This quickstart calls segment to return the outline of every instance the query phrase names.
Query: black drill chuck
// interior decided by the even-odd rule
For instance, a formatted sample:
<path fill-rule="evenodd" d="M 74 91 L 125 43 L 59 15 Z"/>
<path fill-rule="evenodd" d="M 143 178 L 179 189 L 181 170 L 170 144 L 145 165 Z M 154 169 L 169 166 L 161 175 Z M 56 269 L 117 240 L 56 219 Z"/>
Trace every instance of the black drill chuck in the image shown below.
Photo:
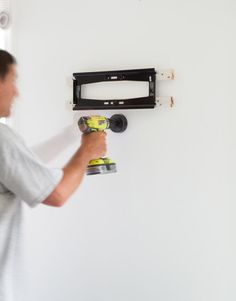
<path fill-rule="evenodd" d="M 127 119 L 126 118 L 123 114 L 116 114 L 109 118 L 110 126 L 109 124 L 109 128 L 111 129 L 111 131 L 118 133 L 124 132 L 126 130 L 128 123 Z"/>

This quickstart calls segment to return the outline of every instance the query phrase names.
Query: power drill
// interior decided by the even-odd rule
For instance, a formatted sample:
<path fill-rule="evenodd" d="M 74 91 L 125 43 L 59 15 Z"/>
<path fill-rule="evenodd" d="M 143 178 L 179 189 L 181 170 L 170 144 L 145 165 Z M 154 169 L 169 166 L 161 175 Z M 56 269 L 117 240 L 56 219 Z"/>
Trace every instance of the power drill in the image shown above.
<path fill-rule="evenodd" d="M 83 133 L 88 134 L 92 132 L 99 131 L 103 131 L 110 128 L 113 132 L 120 133 L 126 130 L 128 124 L 127 120 L 125 116 L 121 114 L 114 114 L 111 118 L 107 118 L 103 116 L 91 115 L 93 116 L 84 116 L 79 119 L 78 124 L 79 128 Z M 113 173 L 117 172 L 116 165 L 110 158 L 105 157 L 91 160 L 87 168 L 87 175 L 104 174 Z"/>

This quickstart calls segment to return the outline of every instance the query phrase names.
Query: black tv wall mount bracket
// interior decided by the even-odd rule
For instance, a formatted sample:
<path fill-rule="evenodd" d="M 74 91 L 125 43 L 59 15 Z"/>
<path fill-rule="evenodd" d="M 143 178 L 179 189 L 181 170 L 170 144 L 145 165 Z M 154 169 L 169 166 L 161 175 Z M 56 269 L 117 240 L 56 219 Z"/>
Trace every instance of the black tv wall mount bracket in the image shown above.
<path fill-rule="evenodd" d="M 73 110 L 89 110 L 132 109 L 143 109 L 154 108 L 157 106 L 161 106 L 164 104 L 168 104 L 171 108 L 174 104 L 173 97 L 156 97 L 156 80 L 172 80 L 175 78 L 174 71 L 170 69 L 168 70 L 162 70 L 156 71 L 153 67 L 148 69 L 141 69 L 125 70 L 111 71 L 89 72 L 77 73 L 73 73 Z M 82 93 L 82 86 L 88 84 L 100 82 L 110 82 L 113 81 L 140 81 L 149 83 L 149 92 L 148 96 L 125 99 L 87 99 L 81 97 Z"/>

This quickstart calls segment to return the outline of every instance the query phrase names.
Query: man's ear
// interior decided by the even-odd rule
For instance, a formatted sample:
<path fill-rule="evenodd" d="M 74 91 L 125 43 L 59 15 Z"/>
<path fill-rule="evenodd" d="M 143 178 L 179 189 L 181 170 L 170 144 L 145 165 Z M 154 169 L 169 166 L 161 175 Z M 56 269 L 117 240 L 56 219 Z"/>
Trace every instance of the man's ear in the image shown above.
<path fill-rule="evenodd" d="M 3 84 L 3 82 L 0 78 L 0 95 L 1 95 Z"/>
<path fill-rule="evenodd" d="M 1 100 L 3 89 L 4 81 L 0 76 L 0 106 L 1 104 Z"/>
<path fill-rule="evenodd" d="M 4 77 L 3 79 L 0 75 L 0 85 L 3 85 L 4 81 Z"/>

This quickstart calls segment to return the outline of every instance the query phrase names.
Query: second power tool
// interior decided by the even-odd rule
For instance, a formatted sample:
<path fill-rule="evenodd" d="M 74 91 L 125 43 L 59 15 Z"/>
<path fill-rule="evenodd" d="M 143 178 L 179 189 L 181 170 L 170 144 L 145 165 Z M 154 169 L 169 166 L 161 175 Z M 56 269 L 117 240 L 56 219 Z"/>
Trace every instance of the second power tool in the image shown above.
<path fill-rule="evenodd" d="M 127 127 L 127 120 L 125 116 L 121 114 L 114 114 L 111 118 L 107 118 L 103 116 L 91 115 L 93 116 L 84 116 L 79 119 L 78 124 L 79 128 L 83 133 L 88 134 L 95 131 L 103 131 L 109 129 L 116 133 L 120 133 L 125 131 Z M 109 158 L 99 158 L 90 161 L 87 167 L 87 175 L 104 174 L 117 172 L 116 163 Z"/>

